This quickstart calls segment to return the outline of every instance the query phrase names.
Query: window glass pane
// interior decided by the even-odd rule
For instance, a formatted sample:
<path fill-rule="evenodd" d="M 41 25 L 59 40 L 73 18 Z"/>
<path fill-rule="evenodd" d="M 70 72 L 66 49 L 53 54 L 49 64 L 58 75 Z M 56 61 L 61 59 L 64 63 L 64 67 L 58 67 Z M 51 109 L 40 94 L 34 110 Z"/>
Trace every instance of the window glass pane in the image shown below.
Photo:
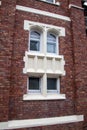
<path fill-rule="evenodd" d="M 52 34 L 48 34 L 47 37 L 47 41 L 54 42 L 56 42 L 56 37 Z"/>
<path fill-rule="evenodd" d="M 45 1 L 53 3 L 53 0 L 47 0 Z"/>
<path fill-rule="evenodd" d="M 48 33 L 47 36 L 47 52 L 52 53 L 56 53 L 56 37 L 52 34 Z"/>
<path fill-rule="evenodd" d="M 30 50 L 37 51 L 41 50 L 40 49 L 40 34 L 39 33 L 35 31 L 31 31 L 30 36 Z"/>
<path fill-rule="evenodd" d="M 47 52 L 51 53 L 55 53 L 56 48 L 55 50 L 55 44 L 47 43 Z"/>
<path fill-rule="evenodd" d="M 39 41 L 35 41 L 31 40 L 30 43 L 30 50 L 37 51 L 39 51 L 39 45 L 40 45 Z"/>
<path fill-rule="evenodd" d="M 57 79 L 55 78 L 47 78 L 47 90 L 57 90 Z"/>
<path fill-rule="evenodd" d="M 32 90 L 39 90 L 39 78 L 35 78 L 31 77 L 29 79 L 29 89 Z"/>
<path fill-rule="evenodd" d="M 38 32 L 34 31 L 32 31 L 31 34 L 31 38 L 38 39 L 40 39 L 40 34 Z"/>

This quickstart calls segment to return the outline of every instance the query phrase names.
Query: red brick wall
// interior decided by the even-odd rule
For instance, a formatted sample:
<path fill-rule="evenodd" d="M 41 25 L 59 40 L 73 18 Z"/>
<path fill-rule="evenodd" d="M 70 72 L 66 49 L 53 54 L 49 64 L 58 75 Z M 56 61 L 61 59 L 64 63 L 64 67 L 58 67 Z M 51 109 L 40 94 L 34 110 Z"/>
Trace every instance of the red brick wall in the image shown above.
<path fill-rule="evenodd" d="M 16 10 L 18 11 L 16 11 L 15 34 L 14 51 L 14 55 L 12 63 L 13 65 L 13 75 L 11 95 L 10 101 L 15 103 L 10 107 L 11 111 L 10 119 L 28 119 L 35 118 L 52 117 L 57 116 L 70 115 L 74 114 L 73 95 L 73 71 L 72 50 L 71 37 L 70 26 L 70 22 L 60 20 L 34 14 L 24 12 Z M 23 94 L 27 93 L 27 75 L 26 77 L 23 73 L 24 62 L 23 61 L 23 57 L 25 54 L 25 52 L 28 48 L 28 38 L 29 32 L 24 30 L 23 28 L 24 22 L 24 20 L 27 20 L 39 22 L 47 24 L 53 24 L 51 25 L 61 26 L 66 28 L 66 37 L 60 37 L 60 54 L 64 55 L 66 63 L 65 68 L 66 72 L 66 76 L 62 77 L 61 80 L 61 93 L 66 93 L 67 99 L 62 101 L 57 100 L 53 101 L 23 101 Z"/>
<path fill-rule="evenodd" d="M 0 14 L 1 14 L 0 17 L 0 121 L 4 121 L 8 120 L 9 106 L 9 90 L 11 82 L 10 83 L 11 73 L 11 64 L 12 48 L 13 41 L 14 27 L 14 22 L 15 16 L 14 18 L 15 12 L 15 0 L 11 1 L 12 0 L 5 1 L 7 0 L 2 0 L 2 2 Z"/>
<path fill-rule="evenodd" d="M 28 7 L 32 7 L 33 8 L 42 10 L 47 11 L 54 13 L 60 14 L 63 15 L 68 15 L 68 0 L 61 0 L 63 1 L 60 0 L 61 7 L 56 5 L 55 6 L 51 4 L 37 0 L 28 0 L 30 1 L 26 0 L 24 0 L 20 1 L 22 0 L 17 0 L 17 4 Z M 60 1 L 58 0 L 57 0 L 55 1 Z"/>
<path fill-rule="evenodd" d="M 75 83 L 75 99 L 76 109 L 76 113 L 80 114 L 84 114 L 85 116 L 85 121 L 87 125 L 87 88 L 86 90 L 87 86 L 87 79 L 86 81 L 87 77 L 87 38 L 85 30 L 86 26 L 85 28 L 84 15 L 84 10 L 83 10 L 72 8 L 70 12 L 71 12 L 71 17 L 70 15 L 72 22 L 72 26 L 71 24 L 72 28 L 73 42 L 73 47 L 74 63 L 74 71 L 75 79 L 74 77 Z"/>
<path fill-rule="evenodd" d="M 82 7 L 81 5 L 81 1 L 83 0 L 69 0 L 69 4 L 74 4 L 74 5 Z"/>
<path fill-rule="evenodd" d="M 86 57 L 87 53 L 86 50 L 87 50 L 85 30 L 83 15 L 83 11 L 73 8 L 70 11 L 68 8 L 68 0 L 58 0 L 62 3 L 60 7 L 43 2 L 36 0 L 16 0 L 11 0 L 5 1 L 7 0 L 2 0 L 1 13 L 1 22 L 0 27 L 1 29 L 0 34 L 1 38 L 0 57 L 1 62 L 0 65 L 0 81 L 0 117 L 0 121 L 4 121 L 14 119 L 27 119 L 40 118 L 60 116 L 78 114 L 85 114 L 85 120 L 87 120 L 86 117 L 87 100 L 86 99 L 87 95 L 86 88 L 87 81 L 86 80 L 87 62 Z M 27 20 L 39 22 L 52 25 L 64 27 L 66 31 L 66 36 L 64 37 L 60 37 L 59 42 L 60 40 L 60 54 L 64 55 L 65 63 L 66 76 L 61 77 L 61 93 L 65 93 L 66 95 L 66 100 L 44 101 L 23 101 L 23 94 L 27 94 L 27 75 L 24 75 L 23 72 L 24 65 L 23 58 L 25 54 L 25 51 L 29 50 L 28 49 L 28 38 L 29 32 L 24 30 L 23 28 L 24 24 L 24 20 Z M 43 10 L 48 11 L 62 15 L 66 16 L 70 16 L 72 21 L 70 22 L 53 18 L 51 18 L 31 13 L 19 11 L 17 9 L 15 13 L 15 6 L 16 4 Z M 53 125 L 52 130 L 72 130 L 77 129 L 75 130 L 81 129 L 80 123 L 79 125 L 71 124 L 69 125 L 61 125 L 64 127 L 58 126 L 54 126 Z M 77 0 L 77 2 L 72 0 L 71 3 L 73 3 L 81 6 L 81 2 Z M 37 129 L 44 130 L 43 129 L 47 130 L 51 129 L 50 125 L 49 127 L 43 127 L 39 128 Z M 29 130 L 32 129 L 36 129 L 38 128 L 30 128 Z"/>

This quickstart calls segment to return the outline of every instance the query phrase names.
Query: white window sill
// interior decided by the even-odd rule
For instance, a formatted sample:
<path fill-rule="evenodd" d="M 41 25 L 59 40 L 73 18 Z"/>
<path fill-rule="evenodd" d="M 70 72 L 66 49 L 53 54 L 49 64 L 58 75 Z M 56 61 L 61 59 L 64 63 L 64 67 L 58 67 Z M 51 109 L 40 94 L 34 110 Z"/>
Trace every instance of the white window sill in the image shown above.
<path fill-rule="evenodd" d="M 40 94 L 24 94 L 23 96 L 23 100 L 62 100 L 66 99 L 66 98 L 65 94 L 48 94 L 45 96 L 44 96 Z"/>

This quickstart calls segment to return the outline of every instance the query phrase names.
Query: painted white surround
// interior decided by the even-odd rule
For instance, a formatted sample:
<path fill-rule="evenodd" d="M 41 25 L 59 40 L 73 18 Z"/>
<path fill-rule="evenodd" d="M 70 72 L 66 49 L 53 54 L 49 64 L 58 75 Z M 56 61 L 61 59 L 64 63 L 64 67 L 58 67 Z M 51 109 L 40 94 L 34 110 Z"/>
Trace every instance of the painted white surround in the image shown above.
<path fill-rule="evenodd" d="M 49 118 L 33 119 L 21 120 L 14 120 L 6 122 L 1 122 L 0 125 L 0 130 L 4 130 L 8 129 L 9 130 L 10 129 L 23 128 L 36 127 L 43 126 L 56 125 L 70 123 L 74 123 L 84 121 L 84 119 L 83 115 L 72 115 L 70 116 L 55 117 Z"/>
<path fill-rule="evenodd" d="M 56 32 L 58 35 L 59 36 L 65 36 L 65 28 L 63 27 L 56 26 L 48 24 L 46 24 L 38 22 L 33 22 L 28 20 L 24 20 L 24 30 L 29 30 L 33 27 L 38 27 L 42 28 L 42 29 L 45 33 L 45 35 L 48 30 L 49 32 L 49 29 L 54 30 L 56 30 Z"/>
<path fill-rule="evenodd" d="M 31 29 L 34 28 L 38 29 L 42 31 L 42 40 L 43 46 L 41 43 L 40 47 L 40 51 L 36 52 L 37 51 L 32 51 L 30 50 L 25 52 L 25 55 L 23 59 L 25 63 L 24 70 L 23 68 L 23 73 L 28 75 L 28 77 L 33 76 L 42 78 L 41 79 L 41 87 L 40 93 L 31 93 L 29 90 L 29 82 L 28 80 L 27 87 L 27 94 L 24 94 L 23 96 L 23 100 L 51 100 L 60 99 L 58 100 L 66 99 L 66 98 L 65 94 L 60 94 L 60 80 L 59 76 L 64 76 L 65 74 L 65 72 L 64 67 L 65 63 L 63 55 L 59 55 L 59 42 L 57 41 L 56 45 L 57 47 L 57 52 L 53 54 L 54 53 L 47 53 L 47 32 L 52 31 L 57 35 L 57 39 L 59 39 L 60 36 L 65 36 L 65 28 L 52 25 L 45 24 L 37 22 L 27 21 L 29 20 L 24 20 L 24 30 L 28 30 L 30 32 Z M 53 77 L 57 79 L 57 90 L 56 92 L 48 93 L 47 90 L 47 77 L 49 77 L 53 78 Z"/>
<path fill-rule="evenodd" d="M 36 53 L 27 52 L 26 50 L 24 60 L 25 64 L 25 68 L 23 70 L 24 73 L 27 74 L 31 74 L 33 73 L 39 75 L 37 76 L 41 75 L 40 76 L 46 73 L 46 74 L 51 75 L 54 77 L 54 76 L 58 77 L 60 75 L 65 75 L 64 65 L 65 65 L 64 57 L 61 55 L 51 55 L 53 54 L 49 55 L 46 55 L 39 53 L 40 54 Z"/>
<path fill-rule="evenodd" d="M 44 11 L 37 9 L 27 7 L 19 5 L 16 5 L 16 9 L 19 10 L 23 11 L 37 14 L 50 17 L 63 20 L 67 21 L 71 21 L 69 17 L 60 15 L 53 13 L 49 13 L 51 12 Z"/>
<path fill-rule="evenodd" d="M 60 94 L 60 84 L 59 75 L 65 75 L 64 67 L 65 63 L 63 56 L 59 55 L 53 56 L 51 55 L 37 54 L 34 53 L 34 54 L 27 52 L 25 52 L 24 63 L 25 61 L 25 68 L 23 69 L 23 73 L 27 74 L 29 76 L 34 76 L 41 77 L 42 80 L 41 85 L 41 92 L 38 94 L 37 92 L 36 94 L 32 93 L 28 93 L 23 95 L 23 100 L 49 100 L 62 99 L 66 99 L 65 94 Z M 47 93 L 47 77 L 53 77 L 57 78 L 57 92 L 52 94 Z M 28 84 L 27 83 L 27 87 L 28 89 Z M 30 90 L 27 90 L 27 91 L 28 92 Z"/>

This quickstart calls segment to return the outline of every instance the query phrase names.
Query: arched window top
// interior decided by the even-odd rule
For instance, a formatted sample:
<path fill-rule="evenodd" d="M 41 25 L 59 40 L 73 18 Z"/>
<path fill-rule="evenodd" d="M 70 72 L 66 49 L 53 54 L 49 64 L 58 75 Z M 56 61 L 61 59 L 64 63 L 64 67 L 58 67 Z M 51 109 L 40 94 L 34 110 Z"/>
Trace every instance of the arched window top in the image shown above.
<path fill-rule="evenodd" d="M 30 36 L 30 38 L 39 40 L 40 38 L 40 33 L 36 31 L 31 31 Z"/>
<path fill-rule="evenodd" d="M 47 41 L 51 42 L 55 42 L 56 44 L 56 36 L 54 34 L 48 33 L 47 36 Z"/>
<path fill-rule="evenodd" d="M 41 35 L 38 31 L 34 30 L 31 30 L 30 33 L 30 50 L 33 51 L 40 51 L 40 47 Z"/>
<path fill-rule="evenodd" d="M 55 37 L 58 37 L 54 34 L 50 32 L 48 32 L 47 35 L 47 52 L 50 53 L 56 53 L 57 51 L 56 47 L 57 49 L 57 38 Z"/>
<path fill-rule="evenodd" d="M 36 32 L 42 33 L 44 29 L 43 28 L 42 26 L 36 25 L 31 25 L 30 28 L 30 30 L 34 31 L 33 30 L 35 31 L 36 29 Z"/>
<path fill-rule="evenodd" d="M 52 35 L 58 36 L 60 34 L 60 30 L 58 29 L 50 28 L 46 31 L 49 33 L 54 34 Z"/>

